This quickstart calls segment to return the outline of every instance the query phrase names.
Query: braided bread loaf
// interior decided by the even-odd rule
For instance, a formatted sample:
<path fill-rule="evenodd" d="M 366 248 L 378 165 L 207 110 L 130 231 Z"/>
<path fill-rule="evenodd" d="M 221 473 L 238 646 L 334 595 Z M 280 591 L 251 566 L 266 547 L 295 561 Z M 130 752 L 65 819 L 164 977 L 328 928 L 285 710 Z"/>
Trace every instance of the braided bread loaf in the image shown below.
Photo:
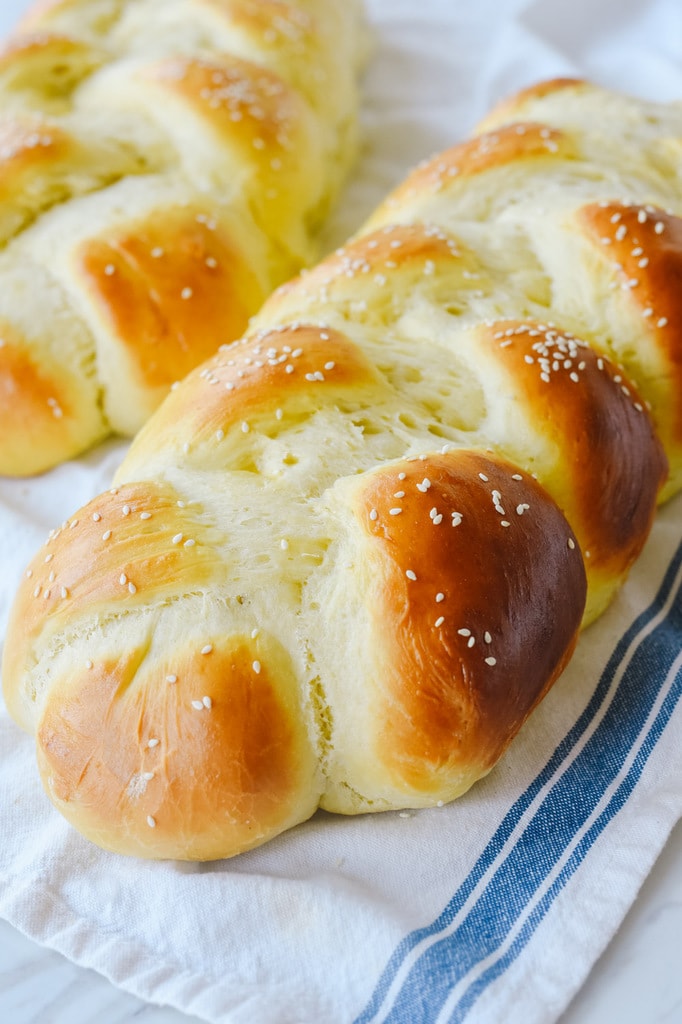
<path fill-rule="evenodd" d="M 52 534 L 29 568 L 14 607 L 3 666 L 7 704 L 18 722 L 36 733 L 41 774 L 53 802 L 85 835 L 107 848 L 150 857 L 217 858 L 255 846 L 312 814 L 318 805 L 341 814 L 430 805 L 455 798 L 491 768 L 567 663 L 581 627 L 604 609 L 644 544 L 666 476 L 666 450 L 679 480 L 679 336 L 673 318 L 682 264 L 681 223 L 671 212 L 682 194 L 671 155 L 682 139 L 682 111 L 615 97 L 587 84 L 558 82 L 521 97 L 495 120 L 529 107 L 562 126 L 523 121 L 473 139 L 417 168 L 346 247 L 273 294 L 243 339 L 222 349 L 174 390 L 134 441 L 111 491 L 99 496 Z M 633 136 L 623 150 L 588 127 L 615 108 Z"/>
<path fill-rule="evenodd" d="M 245 329 L 249 318 L 273 288 L 313 259 L 313 234 L 336 193 L 355 150 L 356 79 L 365 46 L 359 0 L 53 0 L 37 4 L 0 52 L 0 243 L 0 474 L 33 474 L 81 452 L 111 432 L 133 435 L 169 390 L 169 386 Z"/>

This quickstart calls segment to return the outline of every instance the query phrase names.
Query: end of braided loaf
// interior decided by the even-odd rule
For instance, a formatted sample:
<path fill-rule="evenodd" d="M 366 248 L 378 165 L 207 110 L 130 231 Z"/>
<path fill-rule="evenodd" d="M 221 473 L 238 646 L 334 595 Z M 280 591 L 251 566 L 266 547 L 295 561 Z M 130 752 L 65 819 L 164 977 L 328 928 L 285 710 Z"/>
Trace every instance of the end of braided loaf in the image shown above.
<path fill-rule="evenodd" d="M 681 111 L 614 96 L 588 84 L 563 82 L 531 90 L 505 109 L 533 119 L 503 123 L 418 167 L 346 246 L 272 294 L 244 337 L 220 350 L 174 389 L 134 441 L 112 488 L 55 531 L 29 568 L 17 596 L 3 666 L 7 704 L 15 718 L 37 736 L 40 771 L 53 802 L 77 828 L 104 847 L 138 855 L 201 859 L 235 855 L 308 818 L 318 806 L 343 814 L 434 805 L 456 798 L 490 770 L 567 664 L 579 634 L 611 601 L 645 543 L 658 504 L 680 487 L 680 320 L 676 315 L 681 267 L 678 177 L 666 156 L 682 135 Z M 598 111 L 616 108 L 640 145 L 620 151 L 616 139 L 589 129 Z"/>

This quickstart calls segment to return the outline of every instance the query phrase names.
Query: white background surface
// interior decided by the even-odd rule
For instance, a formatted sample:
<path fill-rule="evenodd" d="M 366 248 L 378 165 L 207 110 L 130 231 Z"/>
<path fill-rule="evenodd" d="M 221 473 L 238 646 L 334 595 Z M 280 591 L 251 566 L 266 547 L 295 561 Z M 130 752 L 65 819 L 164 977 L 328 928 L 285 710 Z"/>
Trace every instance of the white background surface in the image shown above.
<path fill-rule="evenodd" d="M 604 85 L 629 86 L 640 94 L 663 99 L 675 98 L 682 62 L 682 5 L 676 0 L 651 6 L 661 18 L 660 49 L 654 58 L 647 52 L 640 67 L 623 67 L 622 57 L 639 23 L 629 15 L 647 8 L 634 0 L 575 0 L 563 4 L 519 1 L 498 6 L 524 10 L 524 17 L 514 29 L 524 64 L 508 59 L 457 67 L 451 79 L 457 87 L 451 96 L 453 124 L 471 127 L 484 112 L 491 92 L 499 96 L 537 78 L 573 71 L 575 63 Z M 678 826 L 622 927 L 564 1017 L 561 1024 L 636 1024 L 678 1024 L 682 1019 L 682 972 L 678 963 L 682 926 L 682 826 Z M 25 939 L 5 923 L 0 923 L 0 1020 L 13 1024 L 83 1024 L 96 1020 L 101 1024 L 138 1021 L 148 1024 L 176 1024 L 193 1019 L 171 1010 L 151 1007 L 118 990 L 102 978 Z M 338 214 L 330 229 L 330 239 L 337 241 L 350 207 L 357 223 L 394 180 L 396 140 L 413 91 L 434 90 L 434 104 L 442 103 L 442 77 L 451 71 L 446 43 L 433 35 L 433 63 L 427 68 L 411 63 L 408 55 L 394 49 L 390 38 L 379 39 L 374 71 L 368 76 L 367 141 L 366 166 L 371 189 L 348 188 L 344 215 Z M 409 142 L 413 161 L 452 140 L 443 138 L 439 121 L 425 120 Z M 476 40 L 499 8 L 491 1 L 468 5 L 472 38 Z M 379 89 L 383 62 L 402 61 L 399 89 L 390 97 Z M 27 0 L 0 0 L 0 32 L 10 25 Z M 396 5 L 419 24 L 420 1 L 396 0 Z M 514 39 L 508 39 L 509 53 L 514 52 Z"/>

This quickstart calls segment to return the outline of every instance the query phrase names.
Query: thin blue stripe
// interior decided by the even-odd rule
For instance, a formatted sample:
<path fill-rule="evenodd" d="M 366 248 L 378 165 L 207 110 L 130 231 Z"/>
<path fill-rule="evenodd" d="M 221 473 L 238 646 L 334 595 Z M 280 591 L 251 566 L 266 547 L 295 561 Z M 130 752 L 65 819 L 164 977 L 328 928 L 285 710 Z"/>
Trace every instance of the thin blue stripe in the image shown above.
<path fill-rule="evenodd" d="M 682 668 L 676 675 L 673 685 L 665 700 L 630 769 L 607 806 L 577 845 L 564 867 L 547 892 L 533 909 L 516 939 L 505 954 L 473 983 L 462 996 L 449 1019 L 449 1024 L 461 1024 L 475 1002 L 486 988 L 509 967 L 522 951 L 551 906 L 554 900 L 578 868 L 601 833 L 626 803 L 640 778 L 648 760 L 682 696 Z"/>
<path fill-rule="evenodd" d="M 643 728 L 662 683 L 679 651 L 679 631 L 676 648 L 661 643 L 662 624 L 647 637 L 633 655 L 616 693 L 599 726 L 571 765 L 546 796 L 527 827 L 464 920 L 453 933 L 429 946 L 411 967 L 386 1022 L 413 1021 L 415 999 L 420 1005 L 420 1021 L 435 1019 L 450 991 L 475 965 L 495 952 L 521 915 L 529 900 L 546 878 L 615 779 Z M 656 680 L 657 685 L 646 690 L 645 680 Z"/>
<path fill-rule="evenodd" d="M 472 871 L 442 913 L 430 926 L 414 931 L 399 945 L 391 958 L 367 1007 L 357 1019 L 356 1024 L 368 1024 L 380 1009 L 392 983 L 405 958 L 416 945 L 448 927 L 497 856 L 528 807 L 554 774 L 586 730 L 603 703 L 618 668 L 636 636 L 661 609 L 667 600 L 682 559 L 682 544 L 669 566 L 657 595 L 650 607 L 635 620 L 616 646 L 590 701 L 578 720 L 536 778 L 508 812 Z M 547 797 L 535 817 L 511 852 L 507 862 L 497 872 L 493 881 L 513 882 L 511 904 L 497 897 L 494 916 L 499 920 L 501 907 L 505 908 L 504 921 L 511 924 L 510 910 L 524 905 L 538 883 L 538 877 L 546 877 L 547 866 L 538 864 L 538 841 L 541 849 L 552 853 L 554 861 L 566 844 L 559 841 L 561 834 L 569 837 L 574 833 L 566 831 L 567 819 L 547 818 Z M 420 985 L 408 985 L 412 999 L 424 1010 L 424 998 L 430 1005 L 433 992 L 433 973 L 427 978 L 420 977 Z M 624 707 L 626 723 L 632 721 L 633 710 L 644 695 L 650 697 L 649 710 L 658 691 L 651 692 L 638 683 L 639 690 L 633 694 L 634 702 Z M 613 756 L 613 740 L 605 743 L 606 759 L 603 752 L 595 767 L 602 772 Z M 581 769 L 581 786 L 570 793 L 569 808 L 576 793 L 579 797 L 584 787 L 584 776 Z M 455 934 L 461 939 L 467 937 L 466 920 Z M 518 863 L 518 854 L 532 849 L 532 857 Z M 414 1005 L 406 1018 L 411 1024 L 416 1018 Z M 595 791 L 602 793 L 607 783 L 602 781 Z M 392 1012 L 389 1019 L 395 1021 L 402 1019 Z M 574 768 L 566 773 L 571 780 L 575 774 Z M 428 962 L 428 950 L 422 956 Z M 469 943 L 477 937 L 474 932 Z M 662 629 L 661 624 L 652 636 Z M 516 871 L 509 874 L 509 866 Z M 605 726 L 603 721 L 597 732 Z"/>

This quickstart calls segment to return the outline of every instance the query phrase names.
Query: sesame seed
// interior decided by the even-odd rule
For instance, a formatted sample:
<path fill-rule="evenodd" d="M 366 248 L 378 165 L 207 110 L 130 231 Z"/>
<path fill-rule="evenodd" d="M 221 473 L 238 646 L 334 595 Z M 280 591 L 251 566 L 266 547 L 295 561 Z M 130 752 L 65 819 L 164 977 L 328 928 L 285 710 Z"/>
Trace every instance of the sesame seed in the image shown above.
<path fill-rule="evenodd" d="M 140 514 L 140 519 L 145 521 L 150 519 L 152 514 L 147 511 L 145 511 Z"/>
<path fill-rule="evenodd" d="M 392 508 L 389 510 L 389 514 L 393 516 L 401 514 L 402 510 L 401 508 Z"/>
<path fill-rule="evenodd" d="M 111 538 L 112 531 L 110 530 L 106 530 L 102 536 L 102 541 L 106 541 Z"/>
<path fill-rule="evenodd" d="M 658 221 L 655 225 L 654 229 L 655 233 L 660 234 L 662 234 L 665 228 L 664 222 Z"/>
<path fill-rule="evenodd" d="M 151 254 L 152 258 L 157 259 L 162 257 L 165 251 L 160 247 L 156 246 L 151 250 Z"/>
<path fill-rule="evenodd" d="M 131 510 L 129 505 L 125 504 L 122 509 L 122 513 L 125 517 L 129 515 Z"/>
<path fill-rule="evenodd" d="M 211 644 L 206 644 L 201 650 L 201 654 L 206 655 L 211 653 L 213 649 L 213 645 Z"/>
<path fill-rule="evenodd" d="M 458 634 L 464 637 L 468 637 L 471 636 L 471 631 L 466 628 L 462 628 L 458 630 Z"/>
<path fill-rule="evenodd" d="M 472 636 L 468 639 L 467 644 L 467 648 L 472 648 L 475 644 L 475 638 L 476 637 Z"/>
<path fill-rule="evenodd" d="M 394 497 L 397 498 L 402 499 L 405 495 L 405 491 L 401 490 L 398 491 L 394 493 Z"/>
<path fill-rule="evenodd" d="M 156 820 L 150 815 L 148 815 L 146 821 L 147 819 L 147 823 L 150 828 L 155 828 L 156 826 Z"/>
<path fill-rule="evenodd" d="M 412 571 L 411 569 L 406 571 L 406 575 L 410 580 L 415 581 L 416 581 L 417 577 L 413 570 Z"/>
<path fill-rule="evenodd" d="M 142 773 L 142 778 L 146 781 L 151 781 L 155 777 L 155 773 L 153 772 L 146 772 Z"/>
<path fill-rule="evenodd" d="M 436 595 L 435 599 L 437 603 L 438 603 L 442 602 L 445 598 L 445 597 L 444 593 L 440 592 Z"/>
<path fill-rule="evenodd" d="M 378 516 L 378 511 L 374 508 L 370 511 L 369 516 L 370 520 L 375 521 L 377 520 Z"/>
<path fill-rule="evenodd" d="M 88 659 L 86 662 L 86 668 L 90 670 L 94 667 L 94 662 L 93 664 L 92 660 Z"/>
<path fill-rule="evenodd" d="M 501 520 L 500 523 L 501 526 L 507 528 L 505 527 L 509 527 L 511 525 L 509 521 L 503 520 Z"/>
<path fill-rule="evenodd" d="M 496 665 L 496 658 L 495 658 L 491 656 L 485 659 L 485 663 L 490 666 L 492 666 Z"/>
<path fill-rule="evenodd" d="M 575 543 L 572 538 L 569 537 L 567 542 L 568 544 L 569 549 L 573 550 L 574 548 L 575 550 Z"/>
<path fill-rule="evenodd" d="M 190 538 L 185 541 L 184 542 L 183 547 L 188 548 L 192 547 L 196 545 L 196 540 Z"/>
<path fill-rule="evenodd" d="M 119 581 L 120 585 L 124 586 L 128 583 L 128 579 L 125 573 L 122 573 L 119 578 Z"/>
<path fill-rule="evenodd" d="M 148 748 L 152 749 L 159 745 L 160 741 L 158 738 L 150 738 L 147 744 Z"/>
<path fill-rule="evenodd" d="M 116 268 L 113 264 L 109 264 L 104 267 L 104 272 L 106 276 L 112 276 L 115 272 Z"/>
<path fill-rule="evenodd" d="M 480 479 L 484 482 L 488 482 L 489 478 L 483 473 L 481 471 L 478 475 Z"/>
<path fill-rule="evenodd" d="M 261 665 L 260 661 L 256 660 L 254 660 L 252 664 L 252 668 L 253 670 L 256 674 L 260 674 L 261 670 Z"/>
<path fill-rule="evenodd" d="M 179 544 L 183 539 L 183 534 L 181 533 L 177 533 L 179 534 L 174 535 L 172 539 L 172 543 L 175 545 Z"/>
<path fill-rule="evenodd" d="M 492 641 L 492 637 L 491 635 L 487 630 L 484 634 L 484 642 L 489 645 Z"/>
<path fill-rule="evenodd" d="M 128 590 L 131 595 L 133 595 L 137 592 L 137 588 L 135 584 L 129 581 L 128 586 Z"/>
<path fill-rule="evenodd" d="M 99 513 L 95 512 L 92 516 L 92 520 L 95 522 L 99 522 L 101 520 L 101 516 Z"/>
<path fill-rule="evenodd" d="M 249 424 L 245 421 L 241 423 L 241 431 L 244 433 L 248 433 L 250 429 Z"/>
<path fill-rule="evenodd" d="M 661 328 L 665 327 L 668 323 L 668 319 L 665 317 L 661 317 L 657 322 L 657 327 Z"/>
<path fill-rule="evenodd" d="M 170 674 L 166 676 L 166 681 L 170 684 L 174 684 L 176 683 L 178 678 L 176 674 Z"/>
<path fill-rule="evenodd" d="M 191 705 L 193 709 L 200 711 L 204 710 L 204 703 L 200 700 L 196 699 L 191 701 Z"/>
<path fill-rule="evenodd" d="M 193 290 L 189 287 L 184 287 L 181 292 L 181 297 L 183 300 L 187 300 L 193 296 Z"/>
<path fill-rule="evenodd" d="M 522 481 L 523 478 L 521 474 L 513 474 L 511 479 L 518 481 Z"/>
<path fill-rule="evenodd" d="M 443 616 L 440 616 L 435 622 L 435 624 L 434 624 L 436 628 L 439 628 L 444 622 L 445 621 Z"/>

